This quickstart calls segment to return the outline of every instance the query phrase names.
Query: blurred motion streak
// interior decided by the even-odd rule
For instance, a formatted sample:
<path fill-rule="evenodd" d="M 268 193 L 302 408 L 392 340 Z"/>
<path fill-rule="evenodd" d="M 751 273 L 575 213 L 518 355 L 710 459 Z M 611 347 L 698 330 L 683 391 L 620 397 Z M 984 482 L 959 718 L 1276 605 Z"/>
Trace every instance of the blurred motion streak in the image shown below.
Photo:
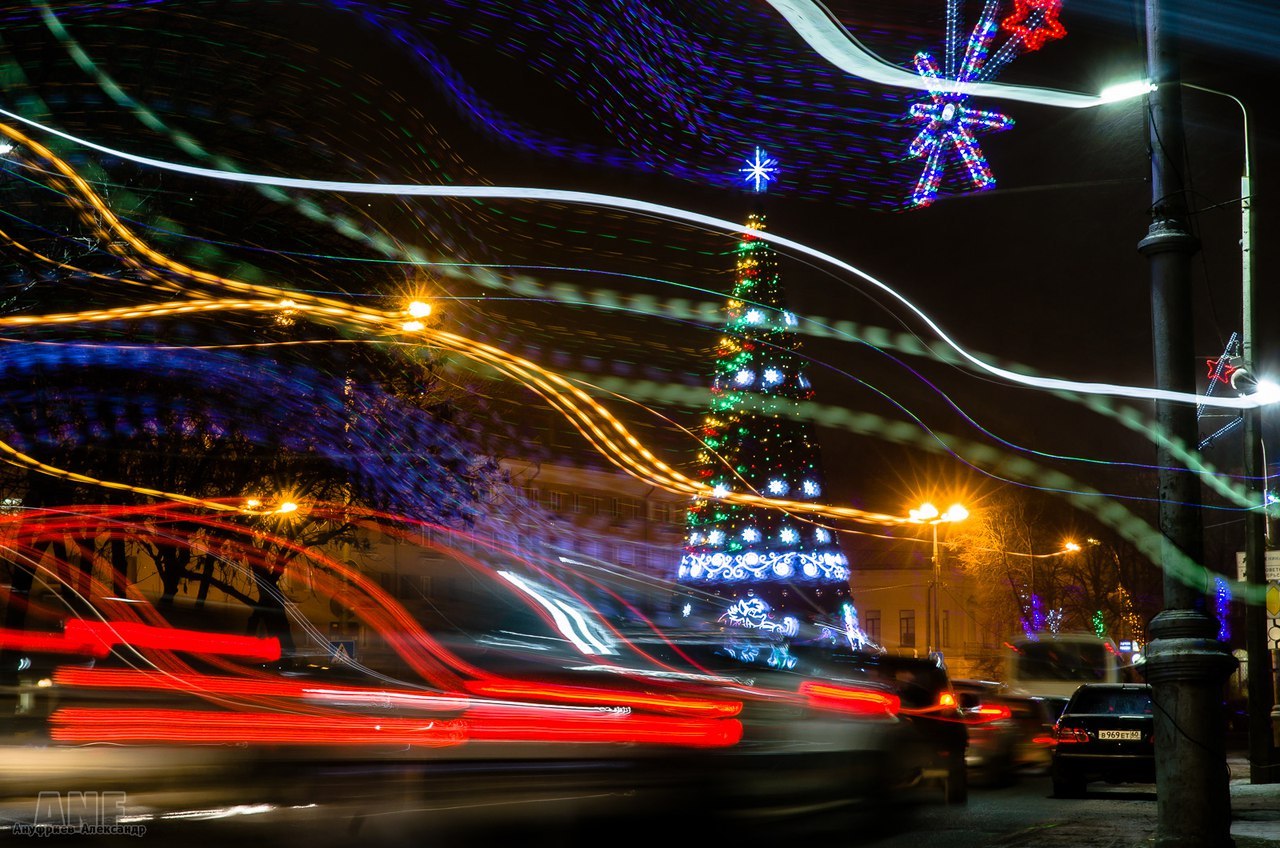
<path fill-rule="evenodd" d="M 76 742 L 116 742 L 241 743 L 320 745 L 352 745 L 385 744 L 439 747 L 461 744 L 467 740 L 467 723 L 456 720 L 422 720 L 390 717 L 340 716 L 304 716 L 273 713 L 223 712 L 188 710 L 63 708 L 56 711 L 50 719 L 52 738 L 57 741 Z"/>
<path fill-rule="evenodd" d="M 476 694 L 498 697 L 516 697 L 573 704 L 613 705 L 635 707 L 682 715 L 700 716 L 731 717 L 741 713 L 742 703 L 733 701 L 717 700 L 670 694 L 653 694 L 615 689 L 593 688 L 545 683 L 487 679 L 467 682 L 466 689 Z"/>
<path fill-rule="evenodd" d="M 367 688 L 329 684 L 320 686 L 308 681 L 192 674 L 154 673 L 139 670 L 95 669 L 64 667 L 56 670 L 52 679 L 55 684 L 73 687 L 171 691 L 238 696 L 268 696 L 312 700 L 334 705 L 375 706 L 390 709 L 400 708 L 442 711 L 464 710 L 472 702 L 467 696 L 391 689 L 372 690 Z"/>
<path fill-rule="evenodd" d="M 737 719 L 700 719 L 645 715 L 606 710 L 569 714 L 536 706 L 499 704 L 489 706 L 476 718 L 426 720 L 380 716 L 318 716 L 277 713 L 153 709 L 61 708 L 50 717 L 52 739 L 63 742 L 214 743 L 329 745 L 333 746 L 406 745 L 417 747 L 442 747 L 474 742 L 644 743 L 659 745 L 703 747 L 728 747 L 740 741 L 743 727 Z"/>
<path fill-rule="evenodd" d="M 274 661 L 281 658 L 280 642 L 274 637 L 240 636 L 153 626 L 129 622 L 69 619 L 62 634 L 0 629 L 0 648 L 52 653 L 82 654 L 100 658 L 108 656 L 115 646 L 231 656 L 260 661 Z"/>
<path fill-rule="evenodd" d="M 899 713 L 901 705 L 900 699 L 897 695 L 830 683 L 807 680 L 800 684 L 799 690 L 813 706 L 868 717 L 890 717 Z"/>

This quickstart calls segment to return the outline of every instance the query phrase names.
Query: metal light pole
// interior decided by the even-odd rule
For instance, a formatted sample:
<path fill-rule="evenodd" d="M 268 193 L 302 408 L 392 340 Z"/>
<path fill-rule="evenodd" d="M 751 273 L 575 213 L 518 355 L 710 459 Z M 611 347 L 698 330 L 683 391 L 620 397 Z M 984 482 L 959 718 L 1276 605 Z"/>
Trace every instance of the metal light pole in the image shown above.
<path fill-rule="evenodd" d="M 1145 662 L 1146 675 L 1153 688 L 1157 793 L 1157 848 L 1229 848 L 1231 821 L 1222 690 L 1236 663 L 1225 645 L 1216 639 L 1217 625 L 1207 611 L 1199 478 L 1177 460 L 1174 444 L 1197 444 L 1198 426 L 1193 405 L 1165 400 L 1156 402 L 1159 519 L 1165 609 L 1151 620 Z M 1182 182 L 1184 151 L 1179 58 L 1160 0 L 1146 0 L 1147 77 L 1156 88 L 1148 94 L 1152 184 L 1151 226 L 1139 246 L 1151 269 L 1153 356 L 1157 388 L 1196 394 L 1190 265 L 1199 244 L 1189 231 L 1186 187 Z"/>
<path fill-rule="evenodd" d="M 948 508 L 946 512 L 940 513 L 932 503 L 924 503 L 920 508 L 909 510 L 909 520 L 915 523 L 929 523 L 932 528 L 932 576 L 926 596 L 926 602 L 928 655 L 932 655 L 936 649 L 941 650 L 941 635 L 939 622 L 941 573 L 938 528 L 939 524 L 960 521 L 968 517 L 968 511 L 963 506 L 956 504 Z"/>
<path fill-rule="evenodd" d="M 940 647 L 939 629 L 938 625 L 940 600 L 939 586 L 941 577 L 940 570 L 938 535 L 938 521 L 933 521 L 932 526 L 932 537 L 933 541 L 932 554 L 933 576 L 931 595 L 931 611 L 929 647 L 928 651 L 929 655 L 933 654 L 935 647 Z"/>
<path fill-rule="evenodd" d="M 1267 614 L 1263 604 L 1250 602 L 1245 607 L 1245 636 L 1249 670 L 1248 707 L 1250 780 L 1253 784 L 1280 782 L 1272 725 L 1272 711 L 1275 704 L 1272 676 L 1272 658 L 1267 646 Z M 1259 406 L 1243 410 L 1244 474 L 1252 507 L 1245 513 L 1245 581 L 1252 586 L 1263 586 L 1266 582 L 1265 568 L 1267 525 L 1267 494 L 1265 490 L 1265 464 L 1262 441 L 1262 411 Z M 1255 307 L 1252 273 L 1254 199 L 1251 182 L 1251 135 L 1248 111 L 1243 101 L 1229 93 L 1190 83 L 1183 83 L 1184 87 L 1228 98 L 1238 106 L 1242 114 L 1244 159 L 1241 180 L 1242 368 L 1256 381 L 1254 317 Z"/>

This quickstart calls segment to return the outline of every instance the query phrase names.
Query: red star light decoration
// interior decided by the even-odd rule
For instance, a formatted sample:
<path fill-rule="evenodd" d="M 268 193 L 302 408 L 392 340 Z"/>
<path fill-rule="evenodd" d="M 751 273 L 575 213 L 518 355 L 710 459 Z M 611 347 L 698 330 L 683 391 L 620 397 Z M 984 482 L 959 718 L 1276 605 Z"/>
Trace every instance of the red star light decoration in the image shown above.
<path fill-rule="evenodd" d="M 1015 0 L 1015 11 L 1003 20 L 1001 25 L 1004 30 L 1022 41 L 1027 51 L 1035 51 L 1041 48 L 1046 41 L 1060 39 L 1066 35 L 1066 29 L 1057 18 L 1061 5 L 1061 0 Z"/>

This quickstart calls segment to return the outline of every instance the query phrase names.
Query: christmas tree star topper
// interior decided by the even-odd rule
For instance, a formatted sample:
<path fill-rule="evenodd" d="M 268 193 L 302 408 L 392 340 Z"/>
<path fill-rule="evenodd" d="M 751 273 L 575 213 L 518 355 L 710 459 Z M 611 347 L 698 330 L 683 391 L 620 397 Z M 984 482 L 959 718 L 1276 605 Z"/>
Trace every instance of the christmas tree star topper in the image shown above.
<path fill-rule="evenodd" d="M 744 175 L 745 182 L 753 183 L 753 190 L 757 192 L 765 191 L 767 184 L 777 178 L 778 168 L 776 159 L 768 156 L 761 148 L 757 146 L 754 153 L 754 158 L 745 160 L 746 166 L 738 170 Z"/>

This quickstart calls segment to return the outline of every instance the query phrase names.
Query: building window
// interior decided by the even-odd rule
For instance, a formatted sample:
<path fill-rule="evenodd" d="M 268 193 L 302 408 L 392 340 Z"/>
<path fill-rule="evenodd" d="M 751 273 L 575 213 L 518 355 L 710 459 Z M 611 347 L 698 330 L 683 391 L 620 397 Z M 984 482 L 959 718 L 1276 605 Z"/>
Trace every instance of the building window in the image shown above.
<path fill-rule="evenodd" d="M 419 575 L 403 575 L 399 576 L 399 589 L 398 596 L 402 599 L 422 599 L 430 596 L 430 577 Z"/>
<path fill-rule="evenodd" d="M 563 509 L 564 503 L 564 493 L 557 491 L 544 490 L 542 494 L 543 498 L 543 503 L 552 510 L 559 511 Z"/>
<path fill-rule="evenodd" d="M 661 502 L 656 502 L 651 505 L 651 518 L 656 522 L 666 523 L 670 518 L 670 508 L 668 504 Z"/>
<path fill-rule="evenodd" d="M 600 497 L 592 495 L 580 495 L 575 496 L 575 511 L 581 513 L 589 515 L 593 515 L 599 513 L 600 503 Z"/>
<path fill-rule="evenodd" d="M 900 647 L 914 648 L 916 644 L 915 610 L 900 610 Z"/>
<path fill-rule="evenodd" d="M 879 610 L 869 610 L 865 612 L 862 620 L 864 632 L 869 639 L 876 644 L 880 644 L 881 640 L 881 615 Z"/>

